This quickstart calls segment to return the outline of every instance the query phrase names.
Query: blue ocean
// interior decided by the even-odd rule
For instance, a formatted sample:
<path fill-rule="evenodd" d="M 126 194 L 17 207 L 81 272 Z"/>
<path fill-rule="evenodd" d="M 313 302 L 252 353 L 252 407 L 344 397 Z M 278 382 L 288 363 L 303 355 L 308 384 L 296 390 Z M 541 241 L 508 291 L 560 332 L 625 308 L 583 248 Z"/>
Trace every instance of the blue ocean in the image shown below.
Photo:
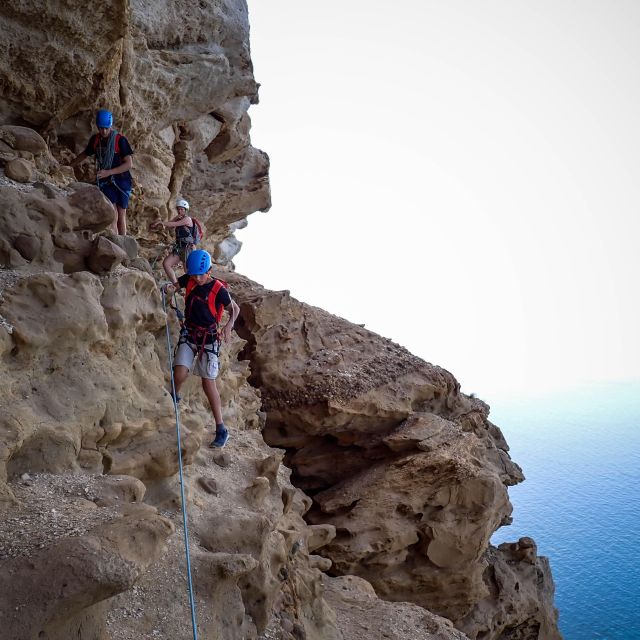
<path fill-rule="evenodd" d="M 567 392 L 525 399 L 492 400 L 490 419 L 502 429 L 511 448 L 510 455 L 523 469 L 527 481 L 509 490 L 514 509 L 513 525 L 499 529 L 491 540 L 496 544 L 529 535 L 537 541 L 539 554 L 549 556 L 556 586 L 556 605 L 560 613 L 560 628 L 565 640 L 640 640 L 640 381 L 595 385 Z"/>

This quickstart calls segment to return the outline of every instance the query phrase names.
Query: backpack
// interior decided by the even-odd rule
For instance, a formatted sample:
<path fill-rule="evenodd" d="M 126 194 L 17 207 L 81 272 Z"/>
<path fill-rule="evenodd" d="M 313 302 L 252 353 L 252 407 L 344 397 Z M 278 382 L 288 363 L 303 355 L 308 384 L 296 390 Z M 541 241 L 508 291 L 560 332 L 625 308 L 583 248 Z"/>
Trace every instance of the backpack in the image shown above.
<path fill-rule="evenodd" d="M 204 232 L 201 223 L 195 217 L 191 217 L 193 225 L 191 232 L 193 239 L 195 245 L 199 244 L 204 237 Z"/>
<path fill-rule="evenodd" d="M 227 283 L 216 278 L 215 282 L 208 295 L 207 302 L 209 310 L 216 320 L 216 324 L 219 324 L 225 308 L 221 305 L 218 307 L 215 306 L 215 301 L 217 294 L 222 287 L 227 288 Z M 189 298 L 197 284 L 194 278 L 190 278 L 186 285 L 185 296 L 185 308 L 193 302 L 190 303 Z M 203 299 L 196 295 L 196 299 L 203 300 Z"/>

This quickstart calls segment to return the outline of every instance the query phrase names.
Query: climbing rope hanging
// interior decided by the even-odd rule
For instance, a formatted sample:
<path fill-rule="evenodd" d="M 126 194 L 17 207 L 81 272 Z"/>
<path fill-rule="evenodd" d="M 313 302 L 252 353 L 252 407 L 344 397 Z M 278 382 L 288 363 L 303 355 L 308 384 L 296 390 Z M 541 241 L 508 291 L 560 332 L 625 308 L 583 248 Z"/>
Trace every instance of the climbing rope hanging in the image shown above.
<path fill-rule="evenodd" d="M 167 347 L 171 380 L 171 387 L 174 406 L 176 427 L 179 470 L 180 489 L 183 523 L 185 553 L 186 559 L 188 587 L 192 623 L 193 635 L 193 639 L 197 640 L 197 628 L 195 604 L 192 580 L 187 518 L 186 505 L 184 490 L 183 469 L 182 454 L 180 421 L 179 410 L 173 372 L 173 359 L 166 300 L 166 291 L 161 287 L 163 308 L 166 316 L 165 328 L 166 328 Z"/>

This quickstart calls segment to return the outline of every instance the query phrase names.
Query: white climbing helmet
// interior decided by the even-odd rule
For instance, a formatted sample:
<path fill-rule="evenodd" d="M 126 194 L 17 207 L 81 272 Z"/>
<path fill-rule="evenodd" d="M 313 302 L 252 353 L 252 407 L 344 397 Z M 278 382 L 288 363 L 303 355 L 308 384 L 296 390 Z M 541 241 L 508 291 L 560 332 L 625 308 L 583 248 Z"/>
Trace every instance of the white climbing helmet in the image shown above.
<path fill-rule="evenodd" d="M 178 199 L 176 203 L 176 208 L 181 208 L 179 207 L 186 209 L 188 212 L 189 208 L 189 202 L 184 199 Z"/>

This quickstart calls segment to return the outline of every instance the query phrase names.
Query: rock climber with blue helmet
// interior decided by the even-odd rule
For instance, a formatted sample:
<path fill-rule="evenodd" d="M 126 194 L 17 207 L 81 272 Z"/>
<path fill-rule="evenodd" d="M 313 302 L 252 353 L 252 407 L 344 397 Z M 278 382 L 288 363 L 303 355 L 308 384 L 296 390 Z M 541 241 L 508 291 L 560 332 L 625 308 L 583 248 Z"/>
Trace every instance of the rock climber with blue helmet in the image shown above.
<path fill-rule="evenodd" d="M 216 434 L 209 447 L 220 448 L 226 444 L 229 434 L 223 420 L 220 396 L 216 384 L 219 368 L 219 352 L 220 340 L 227 342 L 231 340 L 231 333 L 239 313 L 239 307 L 232 299 L 224 283 L 210 275 L 212 261 L 210 254 L 206 251 L 198 249 L 191 252 L 186 261 L 187 273 L 178 278 L 175 285 L 165 284 L 165 293 L 169 298 L 179 289 L 185 288 L 185 317 L 179 341 L 175 352 L 173 373 L 176 393 L 176 401 L 180 401 L 179 392 L 190 371 L 201 377 L 203 389 L 208 400 L 215 420 Z M 221 326 L 222 313 L 226 309 L 230 315 L 227 322 Z"/>
<path fill-rule="evenodd" d="M 97 185 L 113 205 L 116 211 L 116 215 L 112 229 L 115 234 L 126 235 L 127 231 L 126 215 L 132 188 L 132 181 L 131 172 L 133 151 L 127 139 L 113 128 L 113 114 L 107 110 L 98 110 L 96 117 L 96 125 L 99 133 L 92 135 L 84 151 L 77 156 L 70 162 L 70 166 L 75 166 L 90 156 L 95 156 Z"/>

